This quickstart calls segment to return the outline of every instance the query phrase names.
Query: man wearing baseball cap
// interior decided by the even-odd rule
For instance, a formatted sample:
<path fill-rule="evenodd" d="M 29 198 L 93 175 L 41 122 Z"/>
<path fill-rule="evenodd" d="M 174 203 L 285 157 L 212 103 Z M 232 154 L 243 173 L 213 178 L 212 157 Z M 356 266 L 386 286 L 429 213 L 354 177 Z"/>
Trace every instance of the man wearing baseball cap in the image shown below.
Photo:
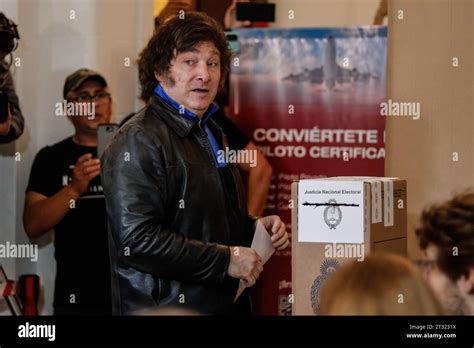
<path fill-rule="evenodd" d="M 47 146 L 39 151 L 34 160 L 27 189 L 23 219 L 25 231 L 30 238 L 38 238 L 53 228 L 55 233 L 54 241 L 57 272 L 55 282 L 54 315 L 107 315 L 111 313 L 110 292 L 110 275 L 108 254 L 106 213 L 100 173 L 100 163 L 97 157 L 97 129 L 99 124 L 108 123 L 110 119 L 112 102 L 105 79 L 98 73 L 88 69 L 80 69 L 68 76 L 65 82 L 63 92 L 65 109 L 63 114 L 71 121 L 75 129 L 75 134 L 52 146 Z"/>

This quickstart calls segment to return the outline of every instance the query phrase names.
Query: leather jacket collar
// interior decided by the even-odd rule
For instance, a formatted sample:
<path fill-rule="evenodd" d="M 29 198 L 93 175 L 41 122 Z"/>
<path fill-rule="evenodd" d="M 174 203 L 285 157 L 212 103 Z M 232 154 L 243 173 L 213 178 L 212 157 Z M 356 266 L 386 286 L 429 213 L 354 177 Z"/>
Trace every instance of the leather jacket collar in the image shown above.
<path fill-rule="evenodd" d="M 154 94 L 151 98 L 150 105 L 155 112 L 153 114 L 157 116 L 162 118 L 165 123 L 169 126 L 182 138 L 187 136 L 190 132 L 197 122 L 197 120 L 192 120 L 186 117 L 182 117 L 176 109 L 161 99 L 158 95 Z M 162 110 L 166 110 L 165 114 Z"/>
<path fill-rule="evenodd" d="M 185 117 L 180 114 L 176 108 L 168 103 L 163 98 L 156 94 L 153 94 L 150 100 L 150 104 L 153 109 L 157 112 L 160 108 L 167 110 L 166 114 L 156 112 L 156 114 L 159 114 L 162 118 L 180 137 L 184 137 L 188 135 L 193 127 L 199 122 L 199 118 Z M 211 104 L 210 108 L 207 112 L 208 114 L 204 116 L 204 122 L 206 122 L 212 114 L 218 110 L 218 106 Z"/>

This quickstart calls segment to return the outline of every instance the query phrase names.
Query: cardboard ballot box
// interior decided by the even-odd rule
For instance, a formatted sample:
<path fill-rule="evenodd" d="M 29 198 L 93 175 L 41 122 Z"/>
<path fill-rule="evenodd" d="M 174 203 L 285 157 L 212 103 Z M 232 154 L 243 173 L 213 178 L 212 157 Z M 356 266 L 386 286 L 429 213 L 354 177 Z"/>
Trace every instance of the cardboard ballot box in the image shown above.
<path fill-rule="evenodd" d="M 406 181 L 395 178 L 373 177 L 334 177 L 330 178 L 301 180 L 292 184 L 292 198 L 294 206 L 292 213 L 292 263 L 293 315 L 313 315 L 319 312 L 319 292 L 326 279 L 343 263 L 355 259 L 362 261 L 368 253 L 376 251 L 386 251 L 406 255 L 407 227 L 407 202 Z"/>

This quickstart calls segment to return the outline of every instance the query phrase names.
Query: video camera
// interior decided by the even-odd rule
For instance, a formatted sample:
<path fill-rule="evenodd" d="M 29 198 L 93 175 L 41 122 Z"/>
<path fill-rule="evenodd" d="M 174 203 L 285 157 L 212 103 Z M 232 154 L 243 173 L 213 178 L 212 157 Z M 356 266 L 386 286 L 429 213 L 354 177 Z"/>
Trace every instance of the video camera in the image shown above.
<path fill-rule="evenodd" d="M 7 55 L 13 52 L 17 48 L 18 44 L 18 40 L 20 39 L 16 24 L 11 20 L 6 17 L 1 11 L 0 13 L 0 53 Z"/>

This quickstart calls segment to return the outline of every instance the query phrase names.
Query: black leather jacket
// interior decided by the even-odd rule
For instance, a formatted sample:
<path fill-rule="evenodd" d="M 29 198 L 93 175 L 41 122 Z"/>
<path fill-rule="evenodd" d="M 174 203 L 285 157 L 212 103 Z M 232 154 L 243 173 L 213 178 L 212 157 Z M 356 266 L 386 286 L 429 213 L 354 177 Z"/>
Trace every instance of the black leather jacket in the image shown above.
<path fill-rule="evenodd" d="M 254 219 L 248 216 L 244 189 L 236 165 L 230 165 L 236 188 L 239 204 L 234 207 L 243 224 L 229 226 L 225 209 L 225 197 L 222 183 L 205 132 L 198 123 L 185 118 L 158 96 L 154 95 L 150 103 L 120 129 L 101 158 L 102 180 L 105 195 L 109 225 L 109 240 L 112 275 L 112 302 L 114 314 L 133 314 L 136 310 L 149 309 L 169 305 L 184 306 L 209 314 L 232 313 L 238 280 L 227 276 L 230 254 L 229 246 L 235 245 L 230 235 L 243 235 L 244 246 L 249 246 L 253 235 Z M 226 146 L 226 137 L 210 117 L 208 125 L 221 146 Z"/>

